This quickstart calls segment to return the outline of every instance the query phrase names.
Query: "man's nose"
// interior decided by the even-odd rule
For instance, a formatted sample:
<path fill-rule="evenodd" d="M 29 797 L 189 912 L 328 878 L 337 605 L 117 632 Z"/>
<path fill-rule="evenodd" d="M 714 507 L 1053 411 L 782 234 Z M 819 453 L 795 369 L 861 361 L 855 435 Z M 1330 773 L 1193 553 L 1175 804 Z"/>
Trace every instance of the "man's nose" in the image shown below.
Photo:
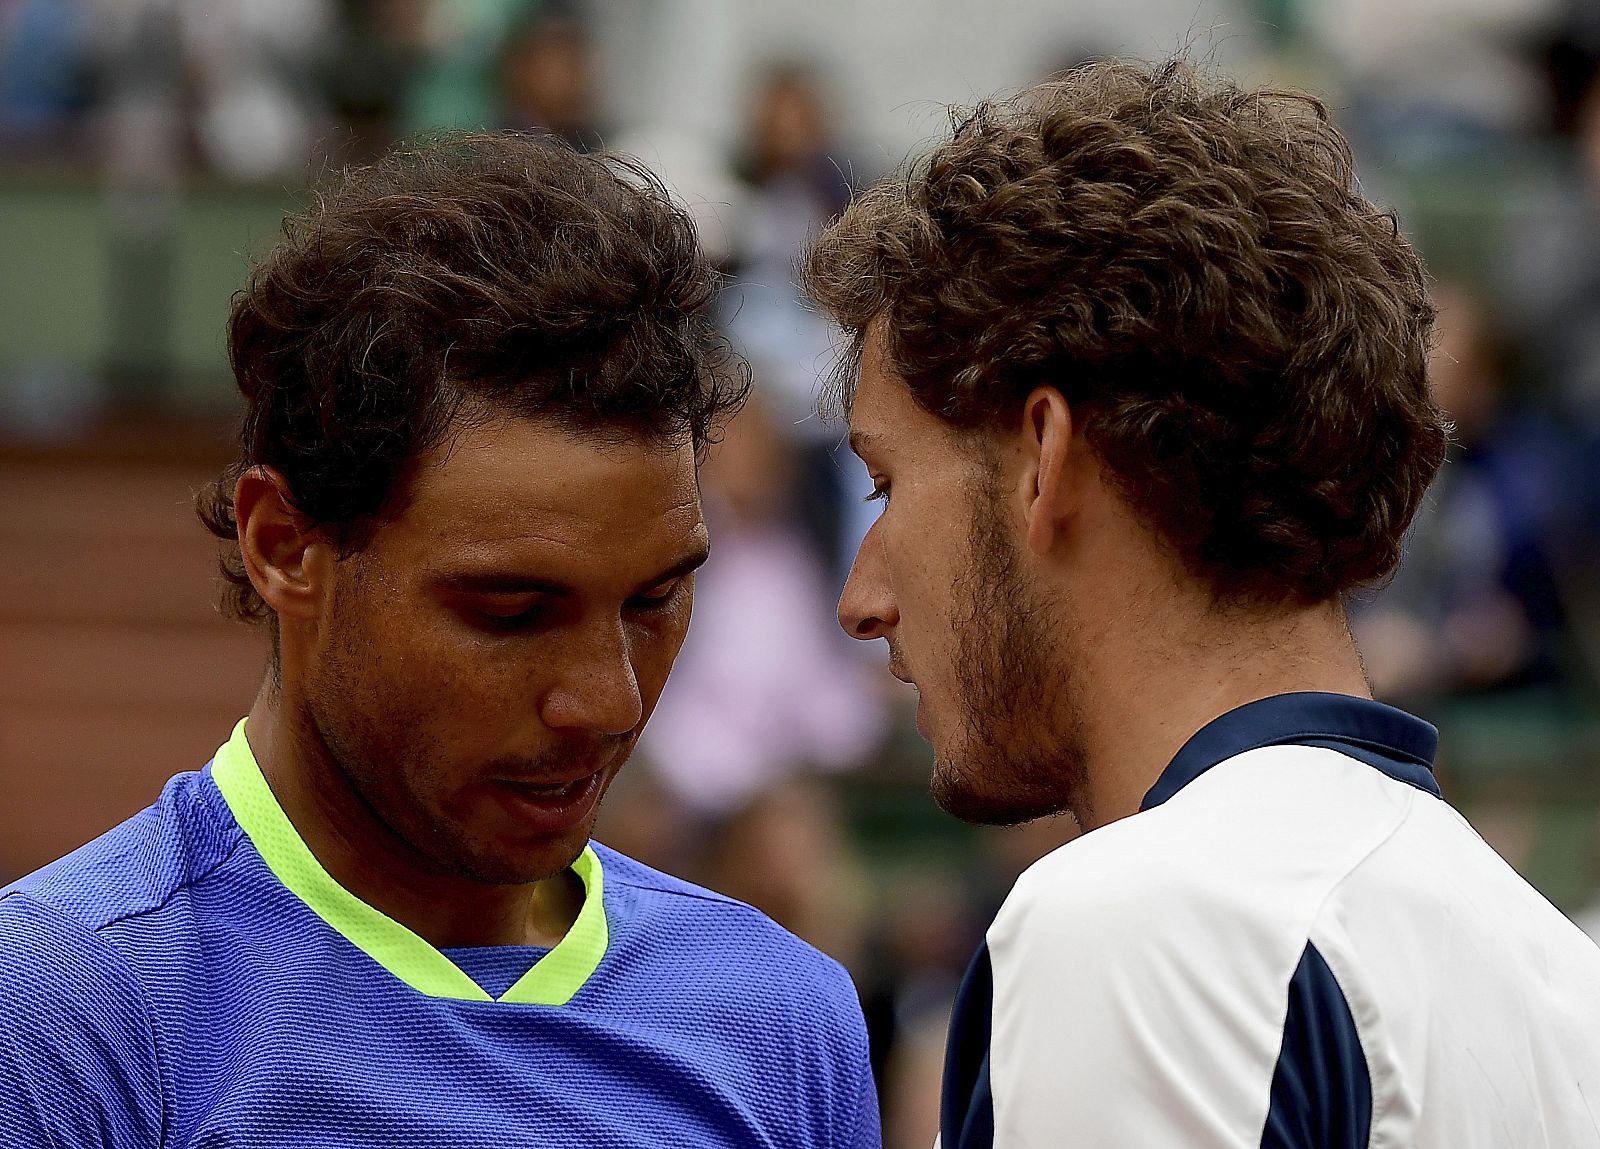
<path fill-rule="evenodd" d="M 864 641 L 888 636 L 898 624 L 898 610 L 885 559 L 879 524 L 875 523 L 863 539 L 855 557 L 838 605 L 838 617 L 841 627 L 852 637 Z"/>
<path fill-rule="evenodd" d="M 627 633 L 620 617 L 589 631 L 574 642 L 561 673 L 545 695 L 540 706 L 540 718 L 550 728 L 620 735 L 634 731 L 643 717 L 642 698 L 634 668 Z"/>

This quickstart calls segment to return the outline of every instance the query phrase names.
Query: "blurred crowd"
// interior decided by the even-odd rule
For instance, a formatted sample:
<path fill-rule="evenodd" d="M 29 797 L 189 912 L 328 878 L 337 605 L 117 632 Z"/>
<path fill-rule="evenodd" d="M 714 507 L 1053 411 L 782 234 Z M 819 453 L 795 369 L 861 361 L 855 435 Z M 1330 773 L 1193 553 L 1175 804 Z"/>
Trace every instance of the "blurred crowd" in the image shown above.
<path fill-rule="evenodd" d="M 928 754 L 909 727 L 902 688 L 883 672 L 884 652 L 851 644 L 832 623 L 833 603 L 867 518 L 865 477 L 815 403 L 835 337 L 794 287 L 793 264 L 804 243 L 885 165 L 852 125 L 826 60 L 751 60 L 732 143 L 616 120 L 597 55 L 595 4 L 528 0 L 0 0 L 0 171 L 65 167 L 117 185 L 175 187 L 195 178 L 297 185 L 331 165 L 361 160 L 414 131 L 480 126 L 553 132 L 582 149 L 634 150 L 660 169 L 698 213 L 708 248 L 729 273 L 720 319 L 754 371 L 756 396 L 709 460 L 703 480 L 717 556 L 703 574 L 692 633 L 634 768 L 611 798 L 602 835 L 617 847 L 750 901 L 853 968 L 866 997 L 892 1144 L 929 1144 L 944 1016 L 953 987 L 987 917 L 1018 871 L 1074 833 L 1066 820 L 977 833 L 944 821 L 924 796 Z M 1280 80 L 1325 92 L 1353 141 L 1369 195 L 1394 205 L 1434 270 L 1440 322 L 1432 369 L 1439 401 L 1456 425 L 1450 461 L 1415 526 L 1397 577 L 1352 604 L 1353 624 L 1378 694 L 1444 727 L 1443 773 L 1486 794 L 1524 768 L 1594 800 L 1600 784 L 1600 320 L 1600 5 L 1591 0 L 1239 0 L 1249 80 Z M 1470 731 L 1509 715 L 1537 736 L 1494 761 Z M 1057 58 L 1066 65 L 1100 48 L 1067 28 Z M 1591 831 L 1588 881 L 1600 876 L 1600 816 Z M 1470 186 L 1487 172 L 1499 179 L 1493 197 Z"/>

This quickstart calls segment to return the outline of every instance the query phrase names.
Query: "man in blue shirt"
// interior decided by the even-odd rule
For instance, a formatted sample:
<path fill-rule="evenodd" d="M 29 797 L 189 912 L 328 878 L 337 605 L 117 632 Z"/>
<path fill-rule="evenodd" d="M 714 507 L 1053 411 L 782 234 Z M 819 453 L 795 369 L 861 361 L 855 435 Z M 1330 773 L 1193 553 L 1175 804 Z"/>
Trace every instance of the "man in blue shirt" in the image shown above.
<path fill-rule="evenodd" d="M 202 518 L 223 541 L 230 611 L 268 625 L 272 666 L 251 710 L 204 770 L 174 777 L 154 806 L 91 844 L 0 892 L 0 1125 L 7 1146 L 770 1146 L 877 1146 L 877 1115 L 859 1006 L 844 970 L 747 907 L 660 874 L 589 841 L 597 808 L 654 707 L 689 621 L 694 570 L 708 555 L 695 472 L 709 429 L 743 398 L 703 317 L 714 286 L 687 221 L 650 177 L 542 140 L 466 135 L 396 155 L 346 179 L 295 220 L 235 301 L 228 339 L 246 409 L 240 460 L 199 499 Z"/>
<path fill-rule="evenodd" d="M 1429 394 L 1425 368 L 1432 315 L 1421 264 L 1388 217 L 1357 193 L 1349 149 L 1315 99 L 1212 82 L 1185 66 L 1104 62 L 972 113 L 915 167 L 864 194 L 809 255 L 810 293 L 855 336 L 844 384 L 854 448 L 871 470 L 885 509 L 862 543 L 840 605 L 840 622 L 859 639 L 887 638 L 893 672 L 918 686 L 920 726 L 934 747 L 934 796 L 955 815 L 1002 823 L 1070 811 L 1085 832 L 1023 875 L 995 920 L 955 1002 L 944 1082 L 942 1149 L 1071 1145 L 1141 1149 L 1501 1148 L 1600 1147 L 1600 951 L 1502 862 L 1441 798 L 1430 769 L 1436 731 L 1372 699 L 1344 617 L 1343 593 L 1384 576 L 1445 449 L 1446 427 Z"/>

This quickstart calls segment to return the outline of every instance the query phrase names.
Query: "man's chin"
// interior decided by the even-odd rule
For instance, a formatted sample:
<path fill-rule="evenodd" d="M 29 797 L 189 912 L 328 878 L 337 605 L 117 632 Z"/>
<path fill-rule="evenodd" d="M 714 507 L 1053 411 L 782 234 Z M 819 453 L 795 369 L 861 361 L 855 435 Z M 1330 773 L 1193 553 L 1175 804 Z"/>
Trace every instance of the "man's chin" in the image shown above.
<path fill-rule="evenodd" d="M 523 845 L 511 843 L 499 844 L 491 850 L 480 844 L 458 860 L 456 870 L 477 882 L 492 885 L 525 885 L 549 879 L 569 869 L 581 854 L 589 840 L 586 828 L 557 840 L 545 839 Z"/>
<path fill-rule="evenodd" d="M 972 774 L 959 770 L 947 761 L 936 761 L 930 788 L 933 798 L 940 808 L 963 822 L 979 825 L 1009 826 L 1067 812 L 1071 806 L 1067 795 L 1026 792 L 993 792 L 975 783 Z"/>

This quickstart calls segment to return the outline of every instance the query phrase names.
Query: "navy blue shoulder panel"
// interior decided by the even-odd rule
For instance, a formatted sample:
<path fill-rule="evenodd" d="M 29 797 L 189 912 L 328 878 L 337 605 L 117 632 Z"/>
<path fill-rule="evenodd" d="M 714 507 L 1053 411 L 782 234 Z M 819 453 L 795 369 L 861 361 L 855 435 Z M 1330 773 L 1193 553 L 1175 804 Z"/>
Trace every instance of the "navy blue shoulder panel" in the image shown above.
<path fill-rule="evenodd" d="M 994 1137 L 993 1103 L 990 1080 L 990 1050 L 993 1004 L 993 975 L 987 943 L 981 945 L 963 978 L 954 1002 L 946 1051 L 941 1102 L 941 1149 L 991 1149 Z"/>
<path fill-rule="evenodd" d="M 1308 943 L 1290 985 L 1282 1048 L 1271 1085 L 1269 1110 L 1261 1141 L 1262 1149 L 1365 1149 L 1369 1141 L 1372 1112 L 1370 1076 L 1348 1002 L 1327 964 L 1313 944 Z"/>

